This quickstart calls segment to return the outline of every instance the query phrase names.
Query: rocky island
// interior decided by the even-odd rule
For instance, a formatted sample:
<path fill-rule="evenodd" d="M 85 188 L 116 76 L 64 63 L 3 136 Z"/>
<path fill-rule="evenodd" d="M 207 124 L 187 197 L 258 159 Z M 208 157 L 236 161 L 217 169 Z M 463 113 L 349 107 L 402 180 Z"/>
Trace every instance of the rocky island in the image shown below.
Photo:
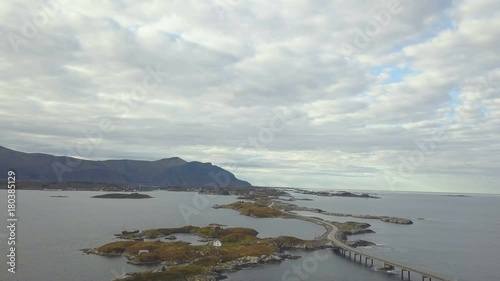
<path fill-rule="evenodd" d="M 238 211 L 242 215 L 253 217 L 265 218 L 280 217 L 288 217 L 288 215 L 282 211 L 272 208 L 272 203 L 263 200 L 261 201 L 251 202 L 247 202 L 241 201 L 226 205 L 218 206 L 221 208 L 232 209 Z"/>
<path fill-rule="evenodd" d="M 313 191 L 301 189 L 298 189 L 294 191 L 302 194 L 319 196 L 328 197 L 344 197 L 361 198 L 365 198 L 378 199 L 381 197 L 374 196 L 367 193 L 362 193 L 360 194 L 351 192 L 343 191 L 337 191 L 333 192 L 325 191 Z"/>
<path fill-rule="evenodd" d="M 350 221 L 348 222 L 343 223 L 333 222 L 333 223 L 339 230 L 337 234 L 341 241 L 347 241 L 347 237 L 352 235 L 363 234 L 372 233 L 376 233 L 372 230 L 368 228 L 372 225 L 366 223 L 362 223 Z"/>
<path fill-rule="evenodd" d="M 152 229 L 133 234 L 127 236 L 128 241 L 113 242 L 94 249 L 83 249 L 85 253 L 111 257 L 122 256 L 126 257 L 129 263 L 139 265 L 164 265 L 161 269 L 152 271 L 133 274 L 122 280 L 131 281 L 154 280 L 219 280 L 225 278 L 224 273 L 237 271 L 249 267 L 261 264 L 269 264 L 278 263 L 286 259 L 295 259 L 300 257 L 285 252 L 285 250 L 297 249 L 316 250 L 331 247 L 325 240 L 318 239 L 312 240 L 305 240 L 288 236 L 282 236 L 274 238 L 257 238 L 258 232 L 253 229 L 239 227 L 235 228 L 185 226 L 177 228 L 170 228 Z M 194 234 L 212 241 L 204 245 L 192 245 L 187 242 L 137 241 L 138 238 L 149 238 L 153 239 L 167 237 L 177 233 L 185 233 Z"/>
<path fill-rule="evenodd" d="M 317 208 L 311 208 L 299 206 L 287 202 L 277 201 L 272 201 L 274 202 L 272 206 L 276 209 L 284 211 L 284 212 L 301 211 L 317 213 L 324 215 L 342 217 L 349 217 L 363 219 L 373 219 L 378 220 L 389 223 L 398 224 L 409 225 L 414 224 L 412 220 L 403 218 L 388 216 L 364 215 L 349 214 L 343 213 L 330 212 Z"/>
<path fill-rule="evenodd" d="M 111 194 L 106 194 L 93 196 L 90 198 L 95 198 L 114 199 L 145 199 L 154 198 L 150 196 L 145 194 L 133 193 L 128 194 L 118 193 L 109 193 Z"/>

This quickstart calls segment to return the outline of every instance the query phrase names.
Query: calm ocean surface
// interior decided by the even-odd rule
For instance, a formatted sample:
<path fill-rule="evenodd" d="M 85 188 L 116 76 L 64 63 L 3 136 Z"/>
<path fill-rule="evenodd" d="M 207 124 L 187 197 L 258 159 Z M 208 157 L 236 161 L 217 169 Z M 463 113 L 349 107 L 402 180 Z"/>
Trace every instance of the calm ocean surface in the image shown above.
<path fill-rule="evenodd" d="M 140 271 L 148 268 L 125 264 L 125 258 L 109 258 L 82 254 L 79 249 L 96 247 L 116 240 L 113 235 L 125 229 L 143 229 L 163 227 L 176 227 L 188 224 L 202 226 L 212 223 L 255 228 L 261 237 L 287 235 L 310 239 L 323 233 L 323 227 L 302 221 L 279 219 L 258 219 L 241 216 L 232 210 L 212 209 L 212 204 L 224 204 L 236 201 L 235 196 L 215 196 L 208 202 L 195 200 L 195 193 L 157 191 L 148 194 L 156 198 L 143 200 L 93 199 L 89 198 L 102 192 L 72 192 L 18 191 L 17 274 L 8 274 L 6 263 L 7 244 L 4 236 L 0 236 L 1 261 L 2 280 L 43 281 L 107 281 L 119 277 L 122 273 Z M 411 218 L 415 223 L 410 226 L 397 225 L 370 220 L 322 216 L 333 221 L 352 220 L 369 222 L 376 234 L 360 235 L 353 238 L 371 240 L 379 245 L 364 250 L 386 257 L 422 267 L 454 277 L 458 280 L 481 281 L 498 281 L 497 269 L 500 252 L 500 196 L 473 195 L 466 198 L 445 196 L 437 194 L 391 193 L 378 193 L 383 199 L 329 198 L 297 194 L 297 198 L 311 198 L 315 201 L 296 201 L 295 204 L 338 212 L 357 214 L 390 215 Z M 308 252 L 296 252 L 304 258 L 275 265 L 253 268 L 228 275 L 230 281 L 269 280 L 308 280 L 323 281 L 400 280 L 398 276 L 374 271 L 325 250 L 320 252 L 323 258 L 317 259 L 318 253 Z M 1 190 L 0 219 L 6 226 L 7 191 Z M 187 219 L 181 213 L 179 206 L 202 207 L 207 206 Z M 306 268 L 303 275 L 292 274 L 284 275 L 295 267 Z M 53 195 L 65 195 L 69 198 L 52 198 Z M 6 227 L 1 227 L 0 234 L 7 234 Z M 302 211 L 303 215 L 319 216 Z M 421 280 L 415 275 L 412 280 Z"/>

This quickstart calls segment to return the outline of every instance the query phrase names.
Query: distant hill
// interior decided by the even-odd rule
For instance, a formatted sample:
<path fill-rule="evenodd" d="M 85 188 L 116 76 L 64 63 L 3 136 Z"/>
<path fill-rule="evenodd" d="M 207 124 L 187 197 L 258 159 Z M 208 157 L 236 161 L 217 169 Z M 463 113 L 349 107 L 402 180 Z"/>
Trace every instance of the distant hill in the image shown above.
<path fill-rule="evenodd" d="M 177 157 L 163 159 L 155 161 L 121 160 L 91 161 L 68 157 L 36 153 L 24 153 L 5 148 L 0 146 L 0 179 L 7 179 L 7 170 L 15 170 L 18 181 L 24 181 L 37 180 L 53 182 L 59 181 L 68 182 L 95 182 L 119 184 L 136 184 L 160 186 L 212 186 L 216 185 L 222 187 L 243 187 L 252 186 L 248 182 L 237 179 L 232 173 L 210 163 L 189 162 Z"/>

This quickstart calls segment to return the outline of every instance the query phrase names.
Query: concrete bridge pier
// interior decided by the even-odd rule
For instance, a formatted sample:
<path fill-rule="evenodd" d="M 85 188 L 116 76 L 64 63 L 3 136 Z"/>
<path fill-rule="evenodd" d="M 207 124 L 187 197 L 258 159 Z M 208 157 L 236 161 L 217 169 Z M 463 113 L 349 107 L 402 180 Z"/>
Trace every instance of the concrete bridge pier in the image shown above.
<path fill-rule="evenodd" d="M 338 248 L 334 248 L 333 250 L 335 253 L 344 255 L 344 249 L 343 249 L 339 247 Z"/>
<path fill-rule="evenodd" d="M 372 261 L 371 262 L 371 267 L 373 267 L 373 259 L 366 257 L 365 258 L 365 266 L 368 266 L 368 260 Z"/>
<path fill-rule="evenodd" d="M 359 254 L 355 253 L 354 253 L 354 261 L 357 262 L 357 256 L 360 256 L 361 259 L 361 257 Z"/>
<path fill-rule="evenodd" d="M 429 279 L 429 281 L 432 281 L 432 278 L 431 277 L 423 276 L 422 277 L 422 281 L 426 281 L 424 280 Z"/>
<path fill-rule="evenodd" d="M 410 280 L 410 272 L 409 270 L 401 269 L 401 279 L 404 279 L 404 274 L 405 270 L 407 272 L 408 280 Z"/>

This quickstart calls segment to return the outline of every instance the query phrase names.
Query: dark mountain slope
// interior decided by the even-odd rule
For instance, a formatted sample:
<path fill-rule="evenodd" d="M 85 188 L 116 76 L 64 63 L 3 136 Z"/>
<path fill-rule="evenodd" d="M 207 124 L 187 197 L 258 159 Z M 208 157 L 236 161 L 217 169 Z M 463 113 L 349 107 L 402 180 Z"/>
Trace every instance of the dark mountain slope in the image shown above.
<path fill-rule="evenodd" d="M 237 179 L 232 173 L 210 163 L 192 162 L 187 162 L 177 157 L 163 159 L 155 161 L 121 160 L 91 161 L 68 157 L 36 153 L 24 153 L 8 149 L 0 146 L 0 179 L 7 179 L 7 170 L 15 170 L 18 180 L 25 180 L 62 181 L 97 182 L 121 184 L 137 184 L 161 186 L 206 186 L 239 187 L 252 186 L 248 182 Z"/>

